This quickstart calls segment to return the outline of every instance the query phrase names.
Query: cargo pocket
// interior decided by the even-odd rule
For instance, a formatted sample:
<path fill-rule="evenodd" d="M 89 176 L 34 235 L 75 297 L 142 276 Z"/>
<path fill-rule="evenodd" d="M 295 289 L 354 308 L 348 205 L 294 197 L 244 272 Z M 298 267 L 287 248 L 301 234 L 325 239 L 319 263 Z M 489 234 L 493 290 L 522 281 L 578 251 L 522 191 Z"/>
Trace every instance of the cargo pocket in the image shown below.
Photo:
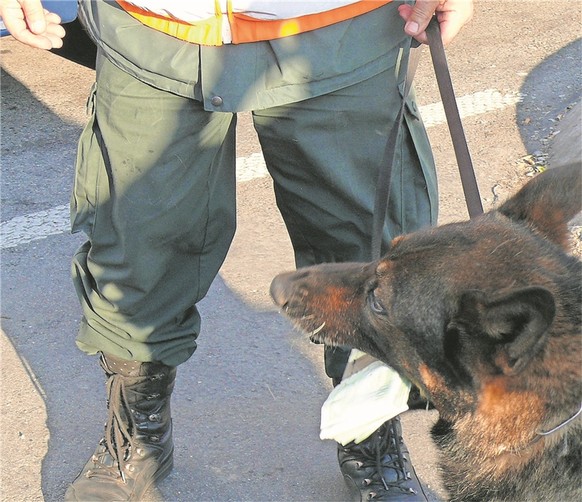
<path fill-rule="evenodd" d="M 438 189 L 435 165 L 431 147 L 415 98 L 414 87 L 407 96 L 403 120 L 397 148 L 395 155 L 395 169 L 392 176 L 393 194 L 400 203 L 391 207 L 398 219 L 399 232 L 404 233 L 412 232 L 426 226 L 436 225 L 438 216 Z M 400 100 L 403 96 L 405 85 L 405 76 L 400 76 L 398 86 Z"/>
<path fill-rule="evenodd" d="M 94 224 L 98 202 L 100 174 L 104 164 L 99 143 L 97 139 L 97 124 L 95 112 L 96 84 L 93 84 L 87 103 L 87 112 L 91 117 L 82 132 L 78 145 L 77 151 L 74 182 L 70 205 L 71 219 L 71 229 L 73 233 L 83 231 L 90 237 Z"/>

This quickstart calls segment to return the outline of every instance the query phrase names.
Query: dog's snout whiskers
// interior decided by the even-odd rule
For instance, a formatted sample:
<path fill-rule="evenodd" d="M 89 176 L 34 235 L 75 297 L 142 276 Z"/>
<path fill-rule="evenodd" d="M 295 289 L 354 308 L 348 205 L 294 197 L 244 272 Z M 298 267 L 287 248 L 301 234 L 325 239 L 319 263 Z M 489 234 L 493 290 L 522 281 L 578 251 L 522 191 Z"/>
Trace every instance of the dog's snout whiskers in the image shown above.
<path fill-rule="evenodd" d="M 325 320 L 321 325 L 310 333 L 310 337 L 311 336 L 317 335 L 325 326 L 326 324 Z"/>

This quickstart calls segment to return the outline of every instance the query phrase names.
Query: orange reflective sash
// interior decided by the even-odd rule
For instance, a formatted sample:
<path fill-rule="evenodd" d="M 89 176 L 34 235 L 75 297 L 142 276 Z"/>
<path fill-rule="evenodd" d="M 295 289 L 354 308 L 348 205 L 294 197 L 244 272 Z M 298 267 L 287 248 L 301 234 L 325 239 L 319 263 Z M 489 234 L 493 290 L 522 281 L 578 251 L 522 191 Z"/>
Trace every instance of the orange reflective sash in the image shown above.
<path fill-rule="evenodd" d="M 216 10 L 217 14 L 213 17 L 197 23 L 192 24 L 172 18 L 165 17 L 140 8 L 123 0 L 116 0 L 119 5 L 133 17 L 145 25 L 184 41 L 205 45 L 217 46 L 222 45 L 222 15 L 219 9 Z"/>
<path fill-rule="evenodd" d="M 256 19 L 243 14 L 233 13 L 229 15 L 232 33 L 232 38 L 234 44 L 277 39 L 313 30 L 350 19 L 378 8 L 392 0 L 369 1 L 365 0 L 319 13 L 301 16 L 293 19 L 267 20 Z"/>
<path fill-rule="evenodd" d="M 392 0 L 364 0 L 318 13 L 305 15 L 290 19 L 267 20 L 255 18 L 244 14 L 232 12 L 232 2 L 228 2 L 228 14 L 226 20 L 217 1 L 215 16 L 195 23 L 191 23 L 153 13 L 122 0 L 116 0 L 119 5 L 132 16 L 143 24 L 157 30 L 182 40 L 203 45 L 219 46 L 224 43 L 222 36 L 224 21 L 229 23 L 232 36 L 232 43 L 237 44 L 277 39 L 313 30 L 334 24 L 374 10 L 390 2 Z"/>

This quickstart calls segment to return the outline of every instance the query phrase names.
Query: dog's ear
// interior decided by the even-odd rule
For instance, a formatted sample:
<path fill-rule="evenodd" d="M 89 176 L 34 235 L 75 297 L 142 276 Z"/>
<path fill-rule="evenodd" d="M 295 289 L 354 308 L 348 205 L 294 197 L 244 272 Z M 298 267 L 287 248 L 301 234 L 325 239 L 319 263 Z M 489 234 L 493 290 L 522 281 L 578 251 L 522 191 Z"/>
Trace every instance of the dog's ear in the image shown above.
<path fill-rule="evenodd" d="M 544 346 L 549 336 L 548 329 L 552 323 L 555 315 L 555 302 L 553 296 L 547 289 L 540 287 L 527 287 L 508 292 L 489 301 L 483 293 L 476 291 L 465 292 L 461 298 L 458 316 L 462 319 L 466 327 L 474 333 L 478 332 L 488 340 L 480 340 L 492 348 L 490 361 L 498 370 L 507 375 L 517 374 L 525 368 L 530 361 Z M 467 326 L 470 322 L 474 326 Z"/>
<path fill-rule="evenodd" d="M 577 162 L 565 166 L 549 169 L 538 175 L 530 181 L 516 194 L 499 207 L 500 212 L 514 221 L 523 222 L 532 226 L 546 238 L 566 249 L 569 241 L 567 224 L 576 214 L 582 210 L 582 162 Z"/>

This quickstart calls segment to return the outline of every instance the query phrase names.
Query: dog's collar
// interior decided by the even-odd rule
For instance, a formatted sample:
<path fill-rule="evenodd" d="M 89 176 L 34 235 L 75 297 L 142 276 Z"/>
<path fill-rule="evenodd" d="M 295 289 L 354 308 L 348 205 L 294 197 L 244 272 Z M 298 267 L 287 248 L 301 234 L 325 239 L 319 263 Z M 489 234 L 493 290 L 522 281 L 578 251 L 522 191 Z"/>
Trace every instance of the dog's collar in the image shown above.
<path fill-rule="evenodd" d="M 560 424 L 548 431 L 542 432 L 535 433 L 539 436 L 547 436 L 552 434 L 562 428 L 582 414 L 582 403 L 581 406 L 579 410 L 572 416 Z"/>

